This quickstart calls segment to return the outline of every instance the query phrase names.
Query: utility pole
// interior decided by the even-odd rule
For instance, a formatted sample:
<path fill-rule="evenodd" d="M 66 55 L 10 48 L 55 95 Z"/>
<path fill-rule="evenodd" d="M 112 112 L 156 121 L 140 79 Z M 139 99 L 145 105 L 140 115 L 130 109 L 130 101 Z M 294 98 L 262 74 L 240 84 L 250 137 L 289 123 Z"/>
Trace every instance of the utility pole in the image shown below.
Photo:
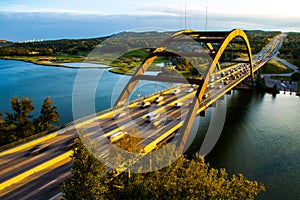
<path fill-rule="evenodd" d="M 186 3 L 185 6 L 185 31 L 187 27 L 186 26 Z"/>
<path fill-rule="evenodd" d="M 207 30 L 207 6 L 206 9 L 206 17 L 205 30 Z"/>

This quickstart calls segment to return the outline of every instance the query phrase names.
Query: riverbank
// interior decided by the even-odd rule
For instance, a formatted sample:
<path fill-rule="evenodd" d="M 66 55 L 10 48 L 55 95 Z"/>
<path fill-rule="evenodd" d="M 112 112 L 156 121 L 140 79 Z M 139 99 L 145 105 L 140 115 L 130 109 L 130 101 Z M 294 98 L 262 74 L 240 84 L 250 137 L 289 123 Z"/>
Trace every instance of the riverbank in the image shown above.
<path fill-rule="evenodd" d="M 74 57 L 68 56 L 50 57 L 44 58 L 46 57 L 32 56 L 33 57 L 25 56 L 1 56 L 0 59 L 5 60 L 14 60 L 26 62 L 38 65 L 54 67 L 71 68 L 76 68 L 74 69 L 81 68 L 110 68 L 111 66 L 100 64 L 88 63 L 84 62 L 86 58 L 84 57 Z"/>
<path fill-rule="evenodd" d="M 9 60 L 16 60 L 33 63 L 34 64 L 52 66 L 60 66 L 62 62 L 63 63 L 76 62 L 81 62 L 85 60 L 85 57 L 80 56 L 82 57 L 67 55 L 57 55 L 53 56 L 0 56 L 0 59 Z"/>

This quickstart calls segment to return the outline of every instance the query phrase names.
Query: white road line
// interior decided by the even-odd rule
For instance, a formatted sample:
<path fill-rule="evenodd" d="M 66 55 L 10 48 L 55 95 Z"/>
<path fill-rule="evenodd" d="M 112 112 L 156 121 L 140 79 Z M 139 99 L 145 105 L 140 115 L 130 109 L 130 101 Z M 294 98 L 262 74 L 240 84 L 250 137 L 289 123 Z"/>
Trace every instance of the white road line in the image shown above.
<path fill-rule="evenodd" d="M 48 200 L 53 200 L 62 195 L 60 194 L 62 193 L 59 193 L 57 194 Z"/>
<path fill-rule="evenodd" d="M 18 158 L 22 157 L 24 155 L 20 155 L 16 157 L 14 157 L 6 161 L 2 162 L 1 161 L 1 165 L 3 165 L 9 162 Z"/>
<path fill-rule="evenodd" d="M 45 188 L 53 183 L 57 181 L 57 179 L 53 180 L 43 186 L 38 189 L 41 190 Z"/>

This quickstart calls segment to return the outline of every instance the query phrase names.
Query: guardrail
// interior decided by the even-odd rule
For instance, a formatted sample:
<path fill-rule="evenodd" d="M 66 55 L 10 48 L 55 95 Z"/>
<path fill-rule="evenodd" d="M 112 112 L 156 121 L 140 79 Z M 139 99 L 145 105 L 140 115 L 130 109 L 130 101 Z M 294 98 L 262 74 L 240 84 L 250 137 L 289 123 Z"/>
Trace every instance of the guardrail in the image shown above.
<path fill-rule="evenodd" d="M 16 146 L 27 142 L 38 138 L 46 135 L 53 132 L 57 131 L 57 129 L 53 129 L 49 131 L 46 131 L 30 136 L 23 139 L 21 139 L 17 141 L 10 143 L 0 147 L 0 152 L 1 152 L 8 149 Z"/>

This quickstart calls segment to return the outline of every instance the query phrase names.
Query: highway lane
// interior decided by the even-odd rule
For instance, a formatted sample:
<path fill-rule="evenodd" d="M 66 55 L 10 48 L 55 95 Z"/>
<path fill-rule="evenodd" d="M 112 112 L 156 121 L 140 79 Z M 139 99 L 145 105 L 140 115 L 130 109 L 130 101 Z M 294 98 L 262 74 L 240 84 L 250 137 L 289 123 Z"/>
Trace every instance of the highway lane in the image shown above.
<path fill-rule="evenodd" d="M 71 168 L 73 163 L 68 160 L 67 161 L 63 161 L 57 164 L 46 170 L 44 170 L 29 177 L 18 183 L 13 185 L 1 192 L 0 199 L 7 200 L 16 200 L 14 199 L 23 200 L 33 199 L 36 200 L 48 200 L 52 197 L 61 192 L 60 187 L 61 183 L 71 177 Z"/>
<path fill-rule="evenodd" d="M 164 97 L 164 98 L 161 102 L 157 103 L 153 101 L 152 100 L 150 106 L 148 106 L 144 108 L 141 107 L 141 103 L 139 104 L 135 107 L 130 108 L 126 108 L 121 111 L 117 112 L 115 112 L 113 117 L 103 118 L 105 119 L 96 119 L 90 123 L 86 125 L 80 127 L 79 130 L 84 135 L 87 137 L 91 138 L 95 138 L 100 137 L 105 133 L 112 132 L 122 126 L 129 127 L 128 124 L 129 123 L 159 108 L 163 105 L 169 104 L 170 103 L 186 95 L 184 91 L 191 87 L 184 85 L 178 88 L 182 91 L 178 94 L 161 94 L 160 96 Z M 117 115 L 124 112 L 125 116 L 121 117 L 114 117 L 115 116 L 119 116 Z M 134 124 L 138 125 L 141 123 L 137 122 Z"/>
<path fill-rule="evenodd" d="M 67 151 L 66 149 L 62 148 L 63 144 L 70 139 L 74 137 L 74 131 L 70 131 L 70 132 L 63 135 L 58 136 L 40 144 L 45 145 L 47 145 L 47 148 L 43 152 L 30 156 L 32 155 L 26 155 L 29 149 L 26 149 L 22 151 L 15 154 L 5 156 L 1 157 L 1 161 L 3 161 L 0 165 L 0 183 L 1 183 L 36 166 L 37 166 L 49 160 L 58 156 Z"/>

